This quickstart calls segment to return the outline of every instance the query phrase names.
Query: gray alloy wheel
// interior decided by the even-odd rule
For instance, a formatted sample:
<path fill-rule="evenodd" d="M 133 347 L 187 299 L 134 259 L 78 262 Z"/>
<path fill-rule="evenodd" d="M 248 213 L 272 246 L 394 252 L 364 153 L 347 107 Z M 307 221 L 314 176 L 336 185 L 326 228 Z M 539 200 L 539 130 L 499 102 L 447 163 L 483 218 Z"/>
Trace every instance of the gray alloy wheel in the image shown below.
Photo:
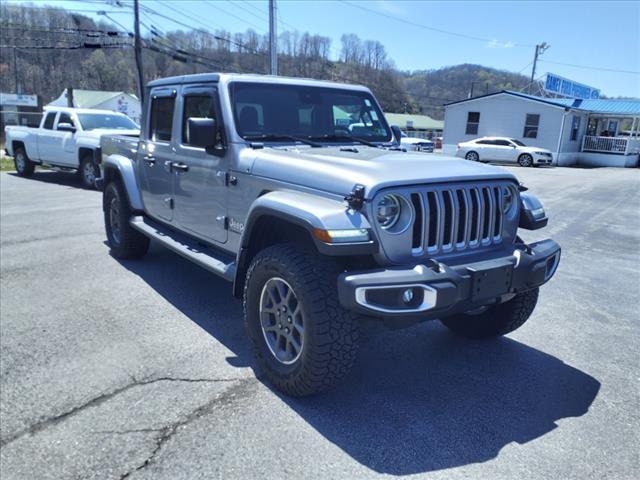
<path fill-rule="evenodd" d="M 520 166 L 525 167 L 529 167 L 533 165 L 533 159 L 531 155 L 527 154 L 523 154 L 518 158 L 518 162 Z"/>
<path fill-rule="evenodd" d="M 23 174 L 26 168 L 26 160 L 24 152 L 20 150 L 16 152 L 15 159 L 15 164 L 16 170 L 19 174 Z"/>
<path fill-rule="evenodd" d="M 29 177 L 33 175 L 35 169 L 35 165 L 29 159 L 23 147 L 17 147 L 14 152 L 14 162 L 17 174 L 22 177 Z"/>
<path fill-rule="evenodd" d="M 98 175 L 97 168 L 93 161 L 90 157 L 85 157 L 82 162 L 80 169 L 80 173 L 82 180 L 83 185 L 88 188 L 95 188 L 95 181 Z"/>
<path fill-rule="evenodd" d="M 280 277 L 273 277 L 264 284 L 260 298 L 260 307 L 259 312 L 261 329 L 269 350 L 278 361 L 286 365 L 294 364 L 300 356 L 304 347 L 304 316 L 296 294 L 290 284 Z"/>
<path fill-rule="evenodd" d="M 121 235 L 120 214 L 120 210 L 119 199 L 114 196 L 111 200 L 109 207 L 109 224 L 110 228 L 111 238 L 114 243 L 118 245 L 121 243 Z"/>
<path fill-rule="evenodd" d="M 465 156 L 466 159 L 472 161 L 479 161 L 479 157 L 478 153 L 474 151 L 469 151 Z"/>

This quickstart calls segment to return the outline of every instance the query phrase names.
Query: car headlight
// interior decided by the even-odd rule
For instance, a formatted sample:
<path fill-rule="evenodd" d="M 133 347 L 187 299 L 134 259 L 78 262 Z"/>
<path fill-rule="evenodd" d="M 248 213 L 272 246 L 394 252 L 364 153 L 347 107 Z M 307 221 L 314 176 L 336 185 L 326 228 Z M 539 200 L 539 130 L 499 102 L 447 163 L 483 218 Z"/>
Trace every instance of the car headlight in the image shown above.
<path fill-rule="evenodd" d="M 517 195 L 512 187 L 503 187 L 502 204 L 503 213 L 506 214 L 512 213 L 516 202 Z"/>
<path fill-rule="evenodd" d="M 387 194 L 376 204 L 376 217 L 379 224 L 383 229 L 391 229 L 398 221 L 401 214 L 401 200 L 395 195 L 391 194 Z"/>

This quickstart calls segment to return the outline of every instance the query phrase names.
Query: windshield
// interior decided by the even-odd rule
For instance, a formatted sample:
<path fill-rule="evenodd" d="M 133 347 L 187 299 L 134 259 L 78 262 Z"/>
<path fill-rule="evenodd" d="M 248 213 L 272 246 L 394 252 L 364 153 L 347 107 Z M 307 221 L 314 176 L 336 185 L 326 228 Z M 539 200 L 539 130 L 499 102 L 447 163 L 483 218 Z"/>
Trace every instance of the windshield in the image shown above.
<path fill-rule="evenodd" d="M 78 118 L 82 127 L 82 129 L 86 131 L 96 129 L 139 129 L 139 126 L 126 116 L 121 114 L 78 114 Z"/>
<path fill-rule="evenodd" d="M 518 140 L 514 139 L 511 139 L 509 140 L 519 146 L 527 146 L 524 143 Z"/>
<path fill-rule="evenodd" d="M 381 112 L 372 96 L 366 92 L 339 89 L 293 85 L 236 82 L 230 85 L 230 90 L 237 133 L 245 139 L 282 140 L 285 136 L 316 140 L 324 142 L 349 142 L 351 137 L 368 142 L 391 142 L 392 134 Z"/>

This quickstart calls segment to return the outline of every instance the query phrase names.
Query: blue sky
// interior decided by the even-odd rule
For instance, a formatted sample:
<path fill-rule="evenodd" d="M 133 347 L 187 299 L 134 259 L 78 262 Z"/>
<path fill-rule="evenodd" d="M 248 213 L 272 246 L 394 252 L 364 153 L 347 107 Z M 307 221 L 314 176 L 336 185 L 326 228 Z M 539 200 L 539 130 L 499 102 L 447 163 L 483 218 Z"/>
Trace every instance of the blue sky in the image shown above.
<path fill-rule="evenodd" d="M 463 63 L 476 63 L 530 75 L 535 43 L 546 42 L 552 46 L 540 57 L 536 77 L 551 72 L 599 88 L 606 95 L 640 97 L 640 74 L 598 70 L 605 69 L 640 72 L 640 2 L 604 1 L 446 1 L 353 1 L 278 0 L 280 31 L 298 29 L 328 36 L 333 40 L 333 53 L 337 58 L 340 48 L 340 36 L 344 33 L 355 33 L 363 39 L 373 39 L 382 42 L 398 68 L 404 70 L 430 69 Z M 142 4 L 182 22 L 199 26 L 189 16 L 197 18 L 212 30 L 222 28 L 236 32 L 251 28 L 261 33 L 267 32 L 267 1 L 236 0 L 228 1 L 206 0 L 141 0 Z M 54 5 L 73 10 L 109 10 L 113 18 L 129 28 L 132 24 L 131 8 L 110 6 L 107 0 L 49 0 L 30 3 Z M 182 28 L 156 16 L 155 25 L 164 30 Z M 182 11 L 182 16 L 170 9 L 167 4 Z M 29 3 L 18 0 L 9 0 L 13 3 Z M 120 0 L 129 5 L 132 0 Z"/>

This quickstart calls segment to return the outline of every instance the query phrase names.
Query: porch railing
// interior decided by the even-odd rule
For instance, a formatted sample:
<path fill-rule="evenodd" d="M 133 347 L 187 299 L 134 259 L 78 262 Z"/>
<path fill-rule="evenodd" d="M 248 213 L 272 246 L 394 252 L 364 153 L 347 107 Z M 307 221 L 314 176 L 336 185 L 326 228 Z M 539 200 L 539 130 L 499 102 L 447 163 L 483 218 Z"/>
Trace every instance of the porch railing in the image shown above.
<path fill-rule="evenodd" d="M 640 144 L 639 140 L 626 137 L 615 137 L 589 136 L 585 135 L 583 138 L 582 151 L 609 153 L 618 154 L 629 154 L 636 153 Z"/>

